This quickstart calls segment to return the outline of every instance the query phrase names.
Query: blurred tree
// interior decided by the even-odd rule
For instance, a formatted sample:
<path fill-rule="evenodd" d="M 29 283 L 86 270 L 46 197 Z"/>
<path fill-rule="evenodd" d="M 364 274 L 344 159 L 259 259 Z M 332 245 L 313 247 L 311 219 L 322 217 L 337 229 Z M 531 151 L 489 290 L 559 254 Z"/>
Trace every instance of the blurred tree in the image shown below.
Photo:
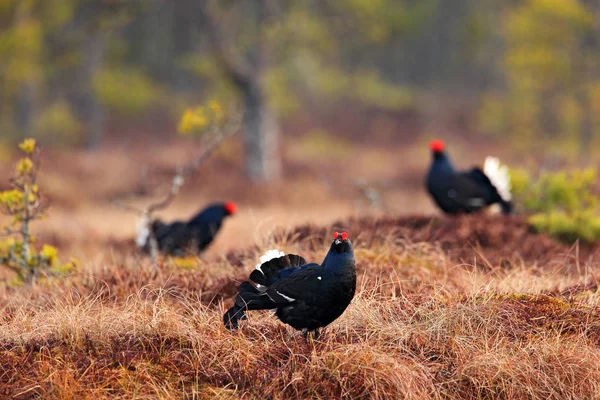
<path fill-rule="evenodd" d="M 224 7 L 223 2 L 199 1 L 197 9 L 203 31 L 207 34 L 217 60 L 227 77 L 239 92 L 245 109 L 243 128 L 247 175 L 253 180 L 265 181 L 277 178 L 281 175 L 281 156 L 278 144 L 279 128 L 274 114 L 269 104 L 264 84 L 264 77 L 270 44 L 266 37 L 266 32 L 277 7 L 275 2 L 267 0 L 255 0 L 251 2 L 236 2 L 240 5 L 235 9 Z M 243 30 L 247 48 L 243 50 L 235 47 L 234 30 Z"/>
<path fill-rule="evenodd" d="M 409 92 L 396 89 L 383 80 L 370 54 L 376 55 L 372 48 L 391 42 L 395 36 L 410 28 L 410 16 L 417 15 L 417 8 L 407 1 L 378 0 L 374 2 L 365 0 L 321 1 L 274 0 L 217 2 L 206 0 L 197 3 L 200 27 L 207 36 L 220 71 L 239 93 L 246 110 L 244 125 L 244 140 L 247 170 L 250 177 L 257 180 L 267 180 L 280 175 L 280 151 L 278 147 L 279 129 L 276 117 L 297 110 L 301 101 L 312 103 L 314 113 L 319 115 L 320 107 L 313 102 L 320 97 L 334 106 L 342 98 L 386 108 L 399 109 L 412 101 Z M 205 59 L 196 63 L 198 69 L 205 73 L 207 64 Z M 364 52 L 363 58 L 355 57 Z"/>
<path fill-rule="evenodd" d="M 103 69 L 107 52 L 108 42 L 112 33 L 129 22 L 134 14 L 147 2 L 138 0 L 124 2 L 108 0 L 70 0 L 76 3 L 70 23 L 66 28 L 66 33 L 73 39 L 74 51 L 78 60 L 75 73 L 77 85 L 74 91 L 74 104 L 82 121 L 85 125 L 87 130 L 85 142 L 88 148 L 94 149 L 101 145 L 104 135 L 104 119 L 103 88 L 110 87 L 110 83 L 100 81 L 102 86 L 98 86 L 99 76 L 107 69 Z M 120 70 L 124 66 L 118 65 L 115 69 Z M 119 85 L 125 82 L 116 80 Z"/>
<path fill-rule="evenodd" d="M 41 60 L 43 56 L 43 28 L 41 24 L 35 17 L 35 2 L 30 0 L 21 1 L 15 0 L 6 0 L 0 8 L 0 14 L 2 30 L 0 34 L 0 53 L 3 59 L 0 70 L 2 92 L 3 96 L 2 107 L 2 115 L 14 115 L 13 123 L 14 128 L 23 134 L 29 130 L 29 124 L 32 120 L 38 105 L 40 83 L 43 78 L 43 72 L 41 66 Z"/>
<path fill-rule="evenodd" d="M 569 132 L 579 132 L 579 150 L 583 151 L 588 148 L 592 136 L 590 120 L 589 94 L 590 74 L 588 56 L 594 45 L 592 26 L 594 22 L 589 9 L 579 0 L 526 0 L 515 6 L 507 16 L 506 25 L 506 39 L 507 47 L 505 56 L 509 101 L 509 122 L 516 133 L 531 138 L 547 135 L 554 138 L 556 143 L 560 143 L 559 138 L 570 138 Z"/>
<path fill-rule="evenodd" d="M 105 50 L 108 28 L 102 25 L 106 23 L 97 15 L 102 13 L 101 7 L 98 3 L 88 2 L 81 5 L 73 22 L 81 29 L 80 38 L 80 45 L 81 62 L 78 79 L 79 84 L 78 99 L 80 114 L 87 127 L 86 143 L 89 148 L 97 148 L 102 142 L 104 134 L 103 123 L 103 111 L 94 89 L 93 83 L 102 66 Z"/>
<path fill-rule="evenodd" d="M 577 55 L 581 58 L 580 66 L 581 70 L 579 74 L 580 78 L 576 95 L 582 115 L 581 130 L 579 144 L 579 154 L 589 158 L 595 128 L 593 119 L 592 92 L 595 83 L 600 82 L 600 75 L 597 66 L 600 61 L 600 2 L 593 0 L 581 0 L 585 7 L 591 18 L 590 25 L 582 34 L 579 45 L 581 49 L 581 54 Z"/>
<path fill-rule="evenodd" d="M 418 108 L 430 120 L 457 110 L 468 116 L 469 107 L 476 107 L 484 130 L 515 133 L 521 137 L 552 137 L 555 144 L 587 152 L 600 122 L 599 29 L 599 2 L 592 0 L 232 0 L 0 0 L 0 127 L 4 136 L 34 135 L 47 141 L 74 142 L 97 148 L 104 138 L 104 119 L 118 120 L 120 124 L 142 123 L 148 114 L 152 119 L 178 117 L 186 106 L 212 97 L 228 105 L 234 96 L 245 106 L 244 141 L 248 175 L 257 180 L 267 180 L 280 175 L 279 125 L 304 117 L 317 129 L 354 129 L 358 136 L 364 128 L 353 121 L 375 121 L 363 131 L 370 134 L 386 124 L 375 123 L 382 114 L 396 119 L 398 111 Z"/>
<path fill-rule="evenodd" d="M 18 136 L 34 135 L 43 136 L 48 130 L 38 122 L 48 118 L 63 125 L 74 125 L 72 108 L 87 130 L 86 141 L 92 147 L 99 145 L 103 137 L 102 118 L 102 109 L 94 92 L 92 82 L 102 63 L 107 32 L 116 26 L 125 8 L 132 5 L 105 0 L 5 0 L 0 5 L 0 51 L 3 61 L 0 68 L 0 85 L 3 89 L 5 104 L 14 105 L 14 113 L 0 106 L 4 127 L 13 125 Z M 67 119 L 58 122 L 56 117 L 61 115 Z M 64 97 L 72 99 L 65 104 Z M 51 139 L 59 138 L 54 132 Z M 68 132 L 64 136 L 72 138 Z"/>

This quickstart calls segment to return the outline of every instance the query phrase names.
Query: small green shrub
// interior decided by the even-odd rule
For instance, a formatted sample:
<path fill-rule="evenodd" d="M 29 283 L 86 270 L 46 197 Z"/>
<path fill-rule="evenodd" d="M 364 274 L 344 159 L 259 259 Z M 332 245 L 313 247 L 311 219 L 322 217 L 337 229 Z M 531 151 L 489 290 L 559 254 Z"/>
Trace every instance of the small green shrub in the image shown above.
<path fill-rule="evenodd" d="M 29 282 L 40 276 L 60 275 L 70 272 L 75 266 L 75 260 L 67 264 L 61 264 L 58 258 L 57 248 L 43 243 L 41 251 L 36 251 L 34 238 L 31 232 L 31 222 L 42 218 L 46 209 L 37 181 L 39 166 L 39 152 L 34 139 L 26 139 L 18 146 L 24 155 L 16 164 L 11 182 L 11 189 L 0 192 L 0 212 L 9 218 L 11 224 L 0 228 L 0 265 L 15 272 L 19 280 L 23 282 Z"/>
<path fill-rule="evenodd" d="M 523 169 L 511 170 L 511 179 L 513 191 L 518 206 L 523 211 L 532 214 L 529 219 L 530 224 L 538 231 L 548 233 L 562 240 L 571 242 L 578 239 L 588 242 L 594 242 L 600 240 L 600 218 L 598 211 L 600 199 L 594 191 L 594 186 L 597 177 L 596 171 L 592 168 L 553 172 L 543 172 L 535 177 Z"/>

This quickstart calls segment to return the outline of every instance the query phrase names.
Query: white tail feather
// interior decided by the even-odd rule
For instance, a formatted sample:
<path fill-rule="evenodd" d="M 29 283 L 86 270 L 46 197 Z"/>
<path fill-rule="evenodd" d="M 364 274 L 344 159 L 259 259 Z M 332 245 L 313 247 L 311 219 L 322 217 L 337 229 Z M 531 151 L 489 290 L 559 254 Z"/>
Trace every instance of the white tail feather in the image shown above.
<path fill-rule="evenodd" d="M 150 235 L 150 223 L 147 217 L 142 217 L 137 223 L 136 232 L 137 232 L 135 241 L 137 246 L 141 248 L 145 246 L 147 242 Z"/>
<path fill-rule="evenodd" d="M 485 159 L 483 171 L 497 191 L 501 198 L 505 201 L 509 201 L 512 199 L 511 188 L 510 174 L 507 166 L 500 163 L 499 159 L 494 157 L 488 157 Z"/>
<path fill-rule="evenodd" d="M 266 251 L 264 255 L 260 256 L 260 263 L 256 265 L 256 269 L 260 270 L 261 265 L 275 258 L 277 258 L 281 257 L 285 255 L 285 253 L 280 251 L 276 249 L 274 249 Z"/>

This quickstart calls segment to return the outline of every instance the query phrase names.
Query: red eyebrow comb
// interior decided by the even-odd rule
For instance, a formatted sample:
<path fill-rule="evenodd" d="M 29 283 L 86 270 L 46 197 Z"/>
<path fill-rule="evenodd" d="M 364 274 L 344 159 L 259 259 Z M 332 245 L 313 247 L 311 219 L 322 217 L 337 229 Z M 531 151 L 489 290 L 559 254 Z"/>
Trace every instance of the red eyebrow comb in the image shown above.
<path fill-rule="evenodd" d="M 230 201 L 229 201 L 224 204 L 224 208 L 228 214 L 229 213 L 231 215 L 235 214 L 237 211 L 237 206 L 234 202 Z"/>
<path fill-rule="evenodd" d="M 344 240 L 344 241 L 348 239 L 348 234 L 347 232 L 343 232 L 341 236 L 342 240 Z"/>
<path fill-rule="evenodd" d="M 339 236 L 340 235 L 339 232 L 335 232 L 334 235 L 334 240 L 336 240 Z"/>
<path fill-rule="evenodd" d="M 429 145 L 430 149 L 435 152 L 441 152 L 445 149 L 445 145 L 443 141 L 439 140 L 432 140 Z"/>

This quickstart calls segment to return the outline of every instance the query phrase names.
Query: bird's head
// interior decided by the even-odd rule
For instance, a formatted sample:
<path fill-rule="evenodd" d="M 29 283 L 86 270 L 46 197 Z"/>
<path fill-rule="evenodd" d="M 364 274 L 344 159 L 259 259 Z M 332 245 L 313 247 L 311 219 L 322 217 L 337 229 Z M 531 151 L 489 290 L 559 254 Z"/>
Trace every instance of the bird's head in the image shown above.
<path fill-rule="evenodd" d="M 439 140 L 435 139 L 437 140 L 433 140 L 429 143 L 429 147 L 431 151 L 435 154 L 436 153 L 443 153 L 443 152 L 445 148 L 445 143 L 441 140 Z"/>
<path fill-rule="evenodd" d="M 448 157 L 446 157 L 445 148 L 445 143 L 441 140 L 439 140 L 435 139 L 437 140 L 433 140 L 429 143 L 429 147 L 432 153 L 434 160 L 444 160 Z"/>
<path fill-rule="evenodd" d="M 353 252 L 352 243 L 350 242 L 348 233 L 346 232 L 338 233 L 340 232 L 334 232 L 334 239 L 331 246 L 331 250 L 335 251 L 337 253 L 344 253 Z"/>
<path fill-rule="evenodd" d="M 225 203 L 224 203 L 223 207 L 225 211 L 226 216 L 230 216 L 235 214 L 237 211 L 237 206 L 234 202 L 230 201 L 229 201 Z"/>

